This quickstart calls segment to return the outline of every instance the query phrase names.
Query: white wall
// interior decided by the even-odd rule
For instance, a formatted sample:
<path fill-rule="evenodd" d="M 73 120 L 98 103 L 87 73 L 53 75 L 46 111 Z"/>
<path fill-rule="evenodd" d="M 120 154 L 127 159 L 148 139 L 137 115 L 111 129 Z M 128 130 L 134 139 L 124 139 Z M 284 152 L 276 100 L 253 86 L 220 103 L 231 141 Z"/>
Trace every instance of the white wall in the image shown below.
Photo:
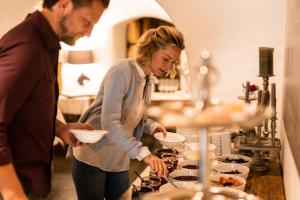
<path fill-rule="evenodd" d="M 0 29 L 0 37 L 4 34 L 11 28 L 22 21 L 31 10 L 38 1 L 39 0 L 20 0 L 16 1 L 12 0 L 1 0 L 0 7 L 1 18 Z"/>
<path fill-rule="evenodd" d="M 125 32 L 127 23 L 132 20 L 143 17 L 149 17 L 158 18 L 166 21 L 170 21 L 169 17 L 166 13 L 155 0 L 132 0 L 128 1 L 120 0 L 111 0 L 111 2 L 108 9 L 94 28 L 92 35 L 92 38 L 99 47 L 97 47 L 97 52 L 100 57 L 99 61 L 104 63 L 109 66 L 114 63 L 118 60 L 125 57 L 126 49 L 126 36 Z"/>
<path fill-rule="evenodd" d="M 62 46 L 63 50 L 67 50 L 94 49 L 96 62 L 98 67 L 97 71 L 93 68 L 82 67 L 75 72 L 71 66 L 65 65 L 64 64 L 62 73 L 63 79 L 63 94 L 89 94 L 94 93 L 96 94 L 103 78 L 104 72 L 108 71 L 108 68 L 117 62 L 117 61 L 126 57 L 126 28 L 129 21 L 144 17 L 149 17 L 158 18 L 170 22 L 170 18 L 167 14 L 155 0 L 132 0 L 128 1 L 122 0 L 111 0 L 109 7 L 104 13 L 94 28 L 90 38 L 83 38 L 76 42 L 75 48 L 65 45 Z M 93 83 L 93 87 L 87 88 L 83 88 L 78 85 L 76 81 L 78 77 L 82 73 L 87 74 Z M 90 71 L 94 69 L 94 73 Z M 72 85 L 72 88 L 68 87 Z"/>
<path fill-rule="evenodd" d="M 184 34 L 187 40 L 186 44 L 190 63 L 191 66 L 198 65 L 200 58 L 200 52 L 204 49 L 209 50 L 212 54 L 212 62 L 221 74 L 221 83 L 215 86 L 214 94 L 222 99 L 232 100 L 241 90 L 241 84 L 247 80 L 254 81 L 261 84 L 260 78 L 255 77 L 258 73 L 258 46 L 265 46 L 274 47 L 274 72 L 276 76 L 270 79 L 270 82 L 276 82 L 277 86 L 279 123 L 279 131 L 282 136 L 282 162 L 284 173 L 284 181 L 286 197 L 289 200 L 297 200 L 299 195 L 300 180 L 286 135 L 285 131 L 281 122 L 283 76 L 284 66 L 285 27 L 286 13 L 286 0 L 243 0 L 239 1 L 233 0 L 214 1 L 206 0 L 187 0 L 183 2 L 182 0 L 157 0 L 166 10 L 175 24 Z M 294 21 L 299 22 L 299 13 L 296 12 Z M 292 1 L 297 4 L 297 0 Z M 291 5 L 291 9 L 296 6 Z"/>
<path fill-rule="evenodd" d="M 263 46 L 274 47 L 274 71 L 277 76 L 269 81 L 281 84 L 282 79 L 284 28 L 284 18 L 285 0 L 224 0 L 220 1 L 202 0 L 157 0 L 170 16 L 174 23 L 184 34 L 186 38 L 186 45 L 191 67 L 200 63 L 200 53 L 204 48 L 211 52 L 213 65 L 217 68 L 221 75 L 220 83 L 214 87 L 214 94 L 224 100 L 235 100 L 237 95 L 241 95 L 242 91 L 242 84 L 247 80 L 261 85 L 261 79 L 257 78 L 258 70 L 258 47 Z"/>
<path fill-rule="evenodd" d="M 287 200 L 298 200 L 299 198 L 300 181 L 300 177 L 296 167 L 295 161 L 291 151 L 291 148 L 287 138 L 284 128 L 282 130 L 282 142 L 283 140 L 282 147 L 283 151 L 282 152 L 282 163 L 284 175 L 283 179 L 284 179 L 285 192 Z"/>
<path fill-rule="evenodd" d="M 298 67 L 300 61 L 299 56 L 300 45 L 299 41 L 300 22 L 299 24 L 300 14 L 300 4 L 299 0 L 287 0 L 287 8 L 286 23 L 287 21 L 286 28 L 287 26 L 285 38 L 286 39 L 285 48 L 285 65 L 290 68 L 294 68 Z M 284 175 L 284 181 L 286 197 L 287 200 L 299 200 L 300 179 L 300 175 L 297 170 L 295 162 L 287 136 L 284 125 L 282 120 L 282 133 L 281 131 L 282 139 L 282 163 Z M 293 149 L 297 151 L 299 149 Z M 300 109 L 296 107 L 295 109 Z"/>

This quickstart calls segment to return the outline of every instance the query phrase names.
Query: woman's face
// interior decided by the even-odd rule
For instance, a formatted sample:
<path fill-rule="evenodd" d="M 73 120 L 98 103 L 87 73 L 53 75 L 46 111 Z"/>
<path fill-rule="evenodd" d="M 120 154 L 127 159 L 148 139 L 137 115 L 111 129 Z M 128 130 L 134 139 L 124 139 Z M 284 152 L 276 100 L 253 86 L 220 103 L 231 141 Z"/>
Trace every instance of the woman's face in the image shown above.
<path fill-rule="evenodd" d="M 181 50 L 175 46 L 171 45 L 167 45 L 166 48 L 157 50 L 152 54 L 150 66 L 151 71 L 154 75 L 158 77 L 162 77 L 166 75 L 166 73 L 172 69 L 174 65 L 178 60 L 181 52 Z"/>

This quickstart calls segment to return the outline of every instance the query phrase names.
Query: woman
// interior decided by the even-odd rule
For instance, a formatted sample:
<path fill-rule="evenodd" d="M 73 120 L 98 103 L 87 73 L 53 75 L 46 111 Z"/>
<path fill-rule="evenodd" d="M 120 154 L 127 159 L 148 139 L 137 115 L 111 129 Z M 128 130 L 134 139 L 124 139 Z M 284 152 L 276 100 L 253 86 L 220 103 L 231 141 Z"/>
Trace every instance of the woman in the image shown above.
<path fill-rule="evenodd" d="M 143 132 L 152 134 L 156 132 L 162 132 L 166 135 L 166 129 L 158 123 L 146 118 L 143 111 L 144 106 L 150 103 L 151 85 L 151 80 L 152 74 L 161 78 L 175 69 L 175 64 L 178 60 L 181 52 L 184 48 L 184 42 L 182 34 L 175 27 L 166 26 L 162 26 L 155 29 L 150 29 L 142 35 L 137 44 L 137 54 L 135 59 L 127 59 L 118 63 L 109 70 L 102 83 L 96 99 L 86 112 L 80 118 L 80 122 L 93 125 L 98 129 L 103 129 L 109 131 L 102 140 L 97 143 L 90 146 L 77 147 L 73 148 L 73 178 L 79 200 L 97 200 L 105 198 L 106 200 L 117 199 L 129 188 L 129 180 L 128 173 L 130 158 L 134 159 L 143 160 L 146 164 L 150 165 L 151 169 L 160 176 L 167 176 L 167 170 L 162 160 L 151 154 L 148 148 L 143 146 L 139 140 Z"/>

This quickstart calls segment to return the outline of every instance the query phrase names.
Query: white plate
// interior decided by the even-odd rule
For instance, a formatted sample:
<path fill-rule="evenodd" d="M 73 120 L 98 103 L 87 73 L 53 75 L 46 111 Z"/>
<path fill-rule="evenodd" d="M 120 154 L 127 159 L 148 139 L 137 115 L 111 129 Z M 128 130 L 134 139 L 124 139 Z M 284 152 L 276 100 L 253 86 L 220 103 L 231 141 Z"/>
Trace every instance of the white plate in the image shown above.
<path fill-rule="evenodd" d="M 185 137 L 180 134 L 175 133 L 171 132 L 167 132 L 166 136 L 164 139 L 163 134 L 162 132 L 158 132 L 154 134 L 154 137 L 160 141 L 160 142 L 163 146 L 171 148 L 185 141 Z"/>
<path fill-rule="evenodd" d="M 80 142 L 89 143 L 94 143 L 100 140 L 108 131 L 104 130 L 95 130 L 77 129 L 72 129 L 70 130 L 73 134 Z"/>

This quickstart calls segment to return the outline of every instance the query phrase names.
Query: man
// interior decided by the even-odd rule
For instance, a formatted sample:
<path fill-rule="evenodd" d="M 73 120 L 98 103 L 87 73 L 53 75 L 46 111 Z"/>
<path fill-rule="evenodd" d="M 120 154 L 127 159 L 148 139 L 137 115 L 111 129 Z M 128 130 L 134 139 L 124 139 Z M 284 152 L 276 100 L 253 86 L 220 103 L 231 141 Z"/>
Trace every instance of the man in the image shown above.
<path fill-rule="evenodd" d="M 0 192 L 4 200 L 16 200 L 39 199 L 45 198 L 50 191 L 52 145 L 55 135 L 61 138 L 66 144 L 74 146 L 81 145 L 68 130 L 72 129 L 91 129 L 92 127 L 78 123 L 64 124 L 55 119 L 57 106 L 58 92 L 58 87 L 56 79 L 57 71 L 58 54 L 60 47 L 59 40 L 72 46 L 78 38 L 85 35 L 90 36 L 93 27 L 109 4 L 109 0 L 44 0 L 42 12 L 37 11 L 28 16 L 27 19 L 8 32 L 0 41 Z"/>

